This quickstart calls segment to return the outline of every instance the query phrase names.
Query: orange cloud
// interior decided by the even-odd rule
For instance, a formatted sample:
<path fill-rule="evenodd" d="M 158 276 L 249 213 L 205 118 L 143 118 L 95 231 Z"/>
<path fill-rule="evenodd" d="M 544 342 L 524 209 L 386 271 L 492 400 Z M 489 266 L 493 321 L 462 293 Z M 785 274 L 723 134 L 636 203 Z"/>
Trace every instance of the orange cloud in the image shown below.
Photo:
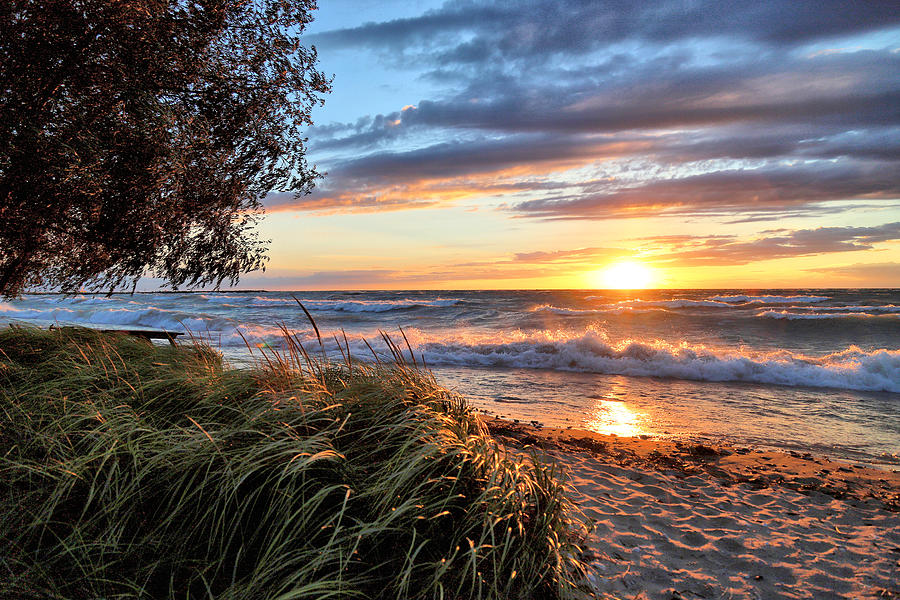
<path fill-rule="evenodd" d="M 409 153 L 381 154 L 348 161 L 329 171 L 326 185 L 313 191 L 309 196 L 295 198 L 290 194 L 270 194 L 264 202 L 270 212 L 292 211 L 315 212 L 321 214 L 378 212 L 433 207 L 437 205 L 450 205 L 468 199 L 531 192 L 548 193 L 596 183 L 580 179 L 566 180 L 566 172 L 647 149 L 656 142 L 642 138 L 629 141 L 590 138 L 578 144 L 554 142 L 550 140 L 532 139 L 530 144 L 522 142 L 484 145 L 444 144 Z M 549 178 L 553 175 L 561 175 L 553 181 Z"/>

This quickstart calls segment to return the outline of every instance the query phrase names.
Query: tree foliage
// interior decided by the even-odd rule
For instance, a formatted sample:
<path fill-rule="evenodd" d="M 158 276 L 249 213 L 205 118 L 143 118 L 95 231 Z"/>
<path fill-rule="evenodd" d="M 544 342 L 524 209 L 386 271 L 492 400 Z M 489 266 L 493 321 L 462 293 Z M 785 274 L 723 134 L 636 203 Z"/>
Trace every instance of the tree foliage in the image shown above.
<path fill-rule="evenodd" d="M 316 69 L 316 49 L 302 46 L 299 39 L 315 8 L 315 0 L 6 0 L 0 4 L 0 295 L 13 297 L 28 287 L 112 289 L 132 285 L 146 273 L 165 278 L 173 287 L 236 282 L 241 274 L 264 266 L 265 244 L 252 229 L 262 210 L 261 199 L 271 190 L 308 194 L 319 174 L 306 163 L 302 129 L 311 124 L 310 112 L 330 89 L 330 80 Z"/>

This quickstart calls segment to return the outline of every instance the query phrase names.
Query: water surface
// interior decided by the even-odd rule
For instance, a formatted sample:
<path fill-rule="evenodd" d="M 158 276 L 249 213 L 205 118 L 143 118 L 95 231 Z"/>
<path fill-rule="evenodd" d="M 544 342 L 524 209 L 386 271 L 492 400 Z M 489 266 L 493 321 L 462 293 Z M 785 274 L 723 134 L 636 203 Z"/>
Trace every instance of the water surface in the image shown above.
<path fill-rule="evenodd" d="M 296 292 L 295 296 L 310 310 L 324 336 L 324 352 L 340 358 L 333 335 L 346 331 L 354 357 L 371 357 L 368 345 L 388 356 L 378 331 L 384 330 L 401 342 L 401 326 L 417 359 L 424 359 L 440 382 L 464 394 L 477 408 L 511 418 L 626 435 L 641 434 L 721 439 L 735 443 L 805 450 L 884 465 L 900 465 L 900 290 L 796 290 L 482 291 Z M 189 331 L 210 341 L 236 366 L 251 360 L 244 338 L 256 349 L 281 347 L 280 322 L 295 331 L 308 348 L 319 348 L 312 327 L 289 292 L 223 292 L 219 293 L 150 293 L 130 295 L 65 297 L 35 294 L 0 305 L 0 319 L 37 324 L 79 324 L 97 327 L 147 328 Z"/>

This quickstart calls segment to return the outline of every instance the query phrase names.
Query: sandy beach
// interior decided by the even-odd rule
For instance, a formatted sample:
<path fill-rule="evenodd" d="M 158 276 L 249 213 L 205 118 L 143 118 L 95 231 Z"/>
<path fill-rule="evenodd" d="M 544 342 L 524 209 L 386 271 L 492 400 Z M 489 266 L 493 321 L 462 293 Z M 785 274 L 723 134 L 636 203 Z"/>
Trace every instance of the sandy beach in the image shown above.
<path fill-rule="evenodd" d="M 683 443 L 667 440 L 602 435 L 582 430 L 537 427 L 496 419 L 484 420 L 497 440 L 514 448 L 535 447 L 557 459 L 568 473 L 574 497 L 595 528 L 585 546 L 595 569 L 590 578 L 599 598 L 660 600 L 740 598 L 755 599 L 899 598 L 900 588 L 900 473 L 804 454 Z"/>

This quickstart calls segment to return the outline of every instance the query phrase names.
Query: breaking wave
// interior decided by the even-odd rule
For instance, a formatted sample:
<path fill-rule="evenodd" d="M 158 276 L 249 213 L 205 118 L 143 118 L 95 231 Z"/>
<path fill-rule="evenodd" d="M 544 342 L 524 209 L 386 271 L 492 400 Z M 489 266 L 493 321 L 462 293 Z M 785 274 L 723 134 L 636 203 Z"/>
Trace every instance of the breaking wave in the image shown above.
<path fill-rule="evenodd" d="M 560 315 L 568 315 L 573 316 L 632 313 L 660 312 L 660 309 L 652 308 L 637 308 L 630 306 L 617 306 L 611 305 L 607 308 L 585 309 L 581 309 L 558 307 L 550 305 L 540 305 L 531 309 L 531 312 L 547 312 Z"/>
<path fill-rule="evenodd" d="M 839 311 L 817 312 L 809 312 L 801 313 L 784 310 L 780 311 L 771 310 L 758 313 L 756 316 L 765 318 L 787 320 L 859 319 L 873 318 L 892 319 L 900 318 L 900 314 L 890 311 L 860 312 L 847 312 Z"/>
<path fill-rule="evenodd" d="M 900 313 L 900 306 L 892 305 L 878 305 L 874 306 L 864 305 L 833 306 L 829 307 L 825 306 L 789 306 L 784 308 L 789 311 L 806 311 L 820 313 L 858 313 L 881 314 L 889 314 Z"/>
<path fill-rule="evenodd" d="M 813 296 L 805 295 L 787 296 L 765 295 L 759 296 L 737 295 L 731 296 L 713 296 L 709 300 L 728 303 L 761 304 L 782 304 L 805 303 L 814 303 L 823 302 L 831 299 L 830 297 L 822 296 Z"/>
<path fill-rule="evenodd" d="M 658 307 L 678 309 L 683 308 L 705 308 L 709 307 L 716 308 L 731 308 L 734 306 L 726 302 L 714 300 L 696 300 L 677 298 L 676 299 L 664 300 L 648 301 L 637 299 L 619 302 L 617 305 L 638 307 Z"/>
<path fill-rule="evenodd" d="M 549 304 L 536 305 L 535 300 L 492 318 L 489 329 L 475 329 L 461 320 L 455 306 L 469 302 L 458 298 L 438 297 L 415 298 L 413 293 L 400 293 L 390 299 L 317 297 L 310 294 L 300 299 L 309 310 L 339 313 L 382 313 L 426 307 L 431 309 L 390 321 L 414 324 L 421 329 L 406 329 L 415 354 L 422 354 L 429 365 L 525 368 L 673 378 L 703 381 L 739 381 L 781 385 L 900 392 L 900 352 L 875 318 L 889 319 L 892 326 L 900 316 L 900 303 L 871 306 L 854 299 L 841 306 L 821 305 L 827 296 L 795 295 L 743 295 L 634 301 L 566 308 L 566 297 Z M 9 303 L 0 303 L 0 320 L 30 321 L 36 324 L 73 323 L 104 328 L 149 328 L 192 333 L 230 351 L 239 352 L 246 342 L 277 348 L 281 334 L 276 324 L 285 319 L 305 340 L 318 344 L 302 313 L 279 310 L 243 309 L 255 303 L 278 307 L 279 301 L 296 306 L 292 298 L 280 293 L 268 295 L 211 293 L 207 295 L 155 295 L 140 303 L 129 297 L 114 298 L 78 297 L 63 300 L 49 296 L 33 296 Z M 677 335 L 693 343 L 652 342 L 653 333 L 631 333 L 612 317 L 610 328 L 620 338 L 630 334 L 640 339 L 612 339 L 599 329 L 559 331 L 516 331 L 507 315 L 530 311 L 569 315 L 620 314 L 673 311 L 689 307 L 710 307 L 719 316 L 719 308 L 753 308 L 732 313 L 750 319 L 860 319 L 882 334 L 878 342 L 846 337 L 823 338 L 817 347 L 823 351 L 851 347 L 825 356 L 808 356 L 795 351 L 770 352 L 700 343 L 707 338 L 694 338 L 689 331 Z M 350 336 L 354 355 L 362 359 L 372 356 L 359 336 L 364 334 L 374 348 L 383 344 L 376 333 L 389 319 L 347 318 L 356 330 Z M 865 350 L 849 344 L 858 341 L 883 347 Z M 326 350 L 337 352 L 336 344 L 325 335 Z M 328 327 L 340 327 L 340 318 L 332 313 Z M 840 330 L 843 322 L 837 321 L 825 331 Z"/>
<path fill-rule="evenodd" d="M 568 337 L 558 334 L 515 335 L 504 341 L 463 338 L 431 340 L 413 331 L 414 350 L 423 356 L 429 365 L 528 368 L 639 376 L 667 377 L 691 380 L 723 382 L 727 381 L 871 391 L 900 392 L 900 350 L 879 349 L 865 352 L 854 345 L 843 351 L 816 357 L 785 351 L 765 353 L 733 348 L 717 348 L 697 345 L 627 340 L 613 342 L 600 332 L 590 331 L 581 335 Z"/>
<path fill-rule="evenodd" d="M 654 312 L 665 312 L 670 309 L 701 308 L 719 308 L 728 309 L 735 308 L 735 305 L 725 302 L 709 300 L 696 300 L 680 298 L 668 300 L 644 300 L 636 299 L 620 301 L 614 304 L 607 304 L 601 305 L 596 308 L 583 309 L 560 307 L 546 304 L 533 307 L 531 312 L 549 312 L 564 315 L 619 314 L 623 313 Z M 588 297 L 588 299 L 597 297 Z"/>
<path fill-rule="evenodd" d="M 278 310 L 282 305 L 292 307 L 290 321 L 300 321 L 305 327 L 306 321 L 293 299 L 256 297 L 251 295 L 198 294 L 187 298 L 181 304 L 165 304 L 166 298 L 160 295 L 153 297 L 158 306 L 118 298 L 112 299 L 101 297 L 75 297 L 60 301 L 53 297 L 32 297 L 29 302 L 17 306 L 12 303 L 0 303 L 0 320 L 32 322 L 38 325 L 58 324 L 73 324 L 103 328 L 145 328 L 214 336 L 215 342 L 225 346 L 244 346 L 242 333 L 250 331 L 276 337 L 280 331 L 274 324 L 284 320 L 284 312 Z M 390 301 L 358 300 L 339 301 L 311 299 L 302 300 L 304 305 L 314 314 L 318 311 L 327 311 L 349 313 L 383 313 L 391 311 L 433 307 L 440 308 L 453 307 L 463 300 L 439 298 L 431 300 L 416 300 L 406 299 Z M 266 309 L 257 313 L 252 319 L 273 325 L 263 326 L 248 323 L 246 310 L 261 306 Z"/>
<path fill-rule="evenodd" d="M 452 299 L 418 300 L 405 299 L 394 301 L 361 301 L 352 300 L 342 301 L 320 300 L 301 300 L 308 309 L 312 309 L 345 312 L 373 312 L 377 313 L 398 310 L 406 310 L 418 308 L 445 308 L 461 304 L 463 300 Z"/>
<path fill-rule="evenodd" d="M 462 299 L 440 298 L 429 300 L 406 299 L 390 300 L 338 300 L 307 298 L 299 298 L 303 305 L 311 310 L 318 310 L 353 313 L 360 313 L 369 312 L 374 313 L 421 308 L 444 308 L 462 304 Z M 227 301 L 221 306 L 239 306 L 265 308 L 269 309 L 283 307 L 297 308 L 296 300 L 292 297 L 286 296 L 267 297 L 235 294 L 225 294 L 221 295 L 203 294 L 200 298 L 212 303 L 220 303 Z"/>
<path fill-rule="evenodd" d="M 696 308 L 735 309 L 746 308 L 750 305 L 779 305 L 799 303 L 818 303 L 829 299 L 821 296 L 717 296 L 710 299 L 698 300 L 683 298 L 677 298 L 666 300 L 648 300 L 634 299 L 620 301 L 614 304 L 604 304 L 594 308 L 585 309 L 560 307 L 546 304 L 533 307 L 531 312 L 550 312 L 563 315 L 583 315 L 634 312 L 648 312 Z M 793 310 L 815 310 L 819 307 L 790 306 L 785 308 Z M 869 307 L 847 307 L 862 310 Z M 872 307 L 873 310 L 889 307 Z M 585 300 L 600 298 L 592 296 Z M 822 310 L 843 310 L 842 308 Z M 899 313 L 900 307 L 891 307 L 896 308 Z M 889 309 L 884 312 L 894 312 Z"/>
<path fill-rule="evenodd" d="M 238 322 L 228 318 L 204 314 L 188 313 L 149 306 L 137 309 L 111 307 L 102 309 L 88 308 L 84 309 L 59 306 L 48 308 L 17 308 L 5 303 L 0 303 L 0 316 L 16 320 L 26 320 L 44 323 L 53 323 L 108 326 L 112 327 L 165 329 L 175 331 L 183 331 L 204 332 L 210 330 L 218 331 L 236 327 Z"/>

